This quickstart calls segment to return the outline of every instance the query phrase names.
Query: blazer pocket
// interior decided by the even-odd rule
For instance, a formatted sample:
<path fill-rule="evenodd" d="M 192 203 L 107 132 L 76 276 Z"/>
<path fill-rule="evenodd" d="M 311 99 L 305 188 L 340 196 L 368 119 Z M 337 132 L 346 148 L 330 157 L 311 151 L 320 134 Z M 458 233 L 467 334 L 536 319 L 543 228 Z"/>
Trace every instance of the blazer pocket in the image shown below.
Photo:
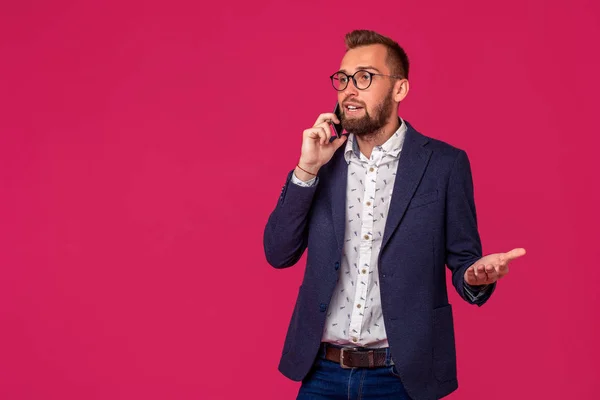
<path fill-rule="evenodd" d="M 413 198 L 410 203 L 408 208 L 414 208 L 422 206 L 429 204 L 438 200 L 438 190 L 434 190 L 434 191 L 429 192 L 413 197 Z"/>

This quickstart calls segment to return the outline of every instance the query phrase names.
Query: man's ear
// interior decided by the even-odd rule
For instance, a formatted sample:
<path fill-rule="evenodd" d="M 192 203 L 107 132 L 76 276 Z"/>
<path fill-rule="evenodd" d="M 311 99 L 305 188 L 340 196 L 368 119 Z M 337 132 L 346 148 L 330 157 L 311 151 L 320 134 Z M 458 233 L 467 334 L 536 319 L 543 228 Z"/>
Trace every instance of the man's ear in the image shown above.
<path fill-rule="evenodd" d="M 401 80 L 397 81 L 394 86 L 394 100 L 399 103 L 400 102 L 408 95 L 409 89 L 409 82 L 406 78 Z"/>

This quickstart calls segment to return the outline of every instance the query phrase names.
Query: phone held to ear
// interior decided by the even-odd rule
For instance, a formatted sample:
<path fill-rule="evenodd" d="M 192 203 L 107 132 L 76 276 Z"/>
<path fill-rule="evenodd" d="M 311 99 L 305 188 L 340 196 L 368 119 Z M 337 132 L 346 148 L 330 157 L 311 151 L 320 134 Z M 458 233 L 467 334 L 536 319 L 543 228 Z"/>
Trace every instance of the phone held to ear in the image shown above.
<path fill-rule="evenodd" d="M 337 124 L 332 121 L 332 124 L 337 138 L 340 138 L 342 135 L 344 130 L 341 124 Z M 340 104 L 337 101 L 335 107 L 334 112 L 340 122 L 341 122 L 341 116 L 342 112 Z"/>

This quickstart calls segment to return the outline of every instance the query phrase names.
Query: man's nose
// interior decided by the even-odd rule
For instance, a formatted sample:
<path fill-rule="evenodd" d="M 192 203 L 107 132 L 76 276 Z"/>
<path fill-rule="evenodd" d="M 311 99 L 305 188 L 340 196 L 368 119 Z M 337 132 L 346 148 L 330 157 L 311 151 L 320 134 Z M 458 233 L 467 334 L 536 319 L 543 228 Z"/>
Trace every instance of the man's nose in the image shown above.
<path fill-rule="evenodd" d="M 347 96 L 353 95 L 357 95 L 358 94 L 358 90 L 355 85 L 353 80 L 351 78 L 343 92 Z"/>

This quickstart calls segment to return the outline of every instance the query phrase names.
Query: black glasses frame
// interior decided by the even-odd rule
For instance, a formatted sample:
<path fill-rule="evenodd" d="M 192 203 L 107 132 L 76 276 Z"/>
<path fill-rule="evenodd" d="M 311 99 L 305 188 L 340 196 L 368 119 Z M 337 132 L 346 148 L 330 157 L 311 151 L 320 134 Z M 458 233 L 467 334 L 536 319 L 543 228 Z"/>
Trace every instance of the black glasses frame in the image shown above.
<path fill-rule="evenodd" d="M 346 89 L 350 80 L 349 78 L 343 88 L 335 88 L 334 77 L 335 76 L 340 74 L 352 79 L 355 87 L 359 90 L 364 90 L 368 89 L 371 85 L 373 81 L 371 76 L 382 76 L 394 78 L 399 79 L 405 79 L 401 76 L 395 75 L 390 75 L 375 73 L 365 70 L 357 70 L 354 74 L 350 75 L 340 71 L 336 72 L 330 76 L 331 83 L 335 90 L 342 91 Z M 369 84 L 364 88 L 359 88 L 356 80 L 355 75 L 359 73 L 366 73 L 370 75 Z"/>

